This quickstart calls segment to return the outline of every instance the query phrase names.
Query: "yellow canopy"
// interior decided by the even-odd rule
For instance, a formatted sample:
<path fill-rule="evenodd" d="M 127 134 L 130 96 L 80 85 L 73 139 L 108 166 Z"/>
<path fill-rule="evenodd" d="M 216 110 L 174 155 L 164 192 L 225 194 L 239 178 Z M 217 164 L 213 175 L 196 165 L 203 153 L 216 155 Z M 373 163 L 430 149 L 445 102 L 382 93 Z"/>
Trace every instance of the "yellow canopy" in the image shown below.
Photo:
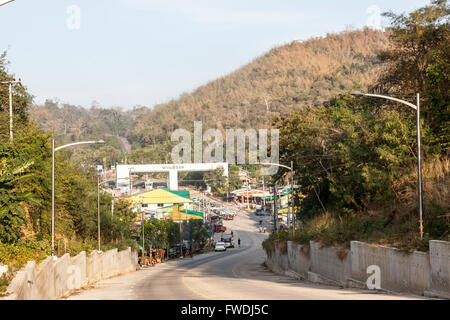
<path fill-rule="evenodd" d="M 169 191 L 161 189 L 156 189 L 137 195 L 133 196 L 129 198 L 134 204 L 167 204 L 186 203 L 190 203 L 194 202 L 191 199 L 183 197 Z"/>
<path fill-rule="evenodd" d="M 191 219 L 198 220 L 203 220 L 203 218 L 199 216 L 195 215 L 193 215 L 179 212 L 176 211 L 171 214 L 165 215 L 166 217 L 176 221 L 191 220 Z"/>
<path fill-rule="evenodd" d="M 146 209 L 146 208 L 141 211 L 143 212 L 137 212 L 136 214 L 135 221 L 137 222 L 141 221 L 142 217 L 142 213 L 143 213 L 145 218 L 147 219 L 151 217 L 162 218 L 162 217 L 169 218 L 175 210 L 176 213 L 179 210 L 184 210 L 184 204 L 174 204 L 176 205 L 171 205 L 166 207 L 160 208 L 155 209 L 157 210 Z"/>

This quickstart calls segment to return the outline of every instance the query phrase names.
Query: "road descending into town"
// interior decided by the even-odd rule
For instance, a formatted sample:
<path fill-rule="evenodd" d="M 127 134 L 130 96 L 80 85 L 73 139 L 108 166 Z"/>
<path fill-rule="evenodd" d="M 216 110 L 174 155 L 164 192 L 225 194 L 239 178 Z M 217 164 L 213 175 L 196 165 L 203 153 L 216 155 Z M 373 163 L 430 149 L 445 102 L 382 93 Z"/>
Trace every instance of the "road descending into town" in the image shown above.
<path fill-rule="evenodd" d="M 241 300 L 330 300 L 405 299 L 421 299 L 417 296 L 404 296 L 383 294 L 354 289 L 344 289 L 301 281 L 274 274 L 263 265 L 265 254 L 260 243 L 268 236 L 259 232 L 257 227 L 259 219 L 252 213 L 240 211 L 238 216 L 232 221 L 226 221 L 227 231 L 233 230 L 236 244 L 239 237 L 241 241 L 241 247 L 232 248 L 224 252 L 213 252 L 195 256 L 191 258 L 178 259 L 117 277 L 98 282 L 92 289 L 82 290 L 67 299 L 74 300 L 110 300 L 190 300 L 215 299 L 226 300 L 234 299 Z"/>

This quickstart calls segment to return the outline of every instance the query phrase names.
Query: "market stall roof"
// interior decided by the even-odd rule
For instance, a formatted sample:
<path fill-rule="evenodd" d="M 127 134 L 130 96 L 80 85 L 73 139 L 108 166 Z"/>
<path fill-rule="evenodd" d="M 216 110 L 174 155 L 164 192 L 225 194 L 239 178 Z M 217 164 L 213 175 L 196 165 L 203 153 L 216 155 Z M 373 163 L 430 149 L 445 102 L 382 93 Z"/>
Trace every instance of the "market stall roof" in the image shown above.
<path fill-rule="evenodd" d="M 146 204 L 164 204 L 185 203 L 190 203 L 195 202 L 190 199 L 176 194 L 176 193 L 163 189 L 155 189 L 150 191 L 140 194 L 133 196 L 129 198 L 133 203 L 137 204 L 141 203 Z"/>
<path fill-rule="evenodd" d="M 167 191 L 168 191 L 182 197 L 189 198 L 190 198 L 190 191 L 188 190 L 171 190 L 164 188 L 161 189 Z"/>
<path fill-rule="evenodd" d="M 166 217 L 177 221 L 190 220 L 203 220 L 203 217 L 195 214 L 184 213 L 186 212 L 185 210 L 183 211 L 176 211 L 170 214 L 165 215 Z M 190 210 L 189 210 L 188 211 L 192 211 Z"/>
<path fill-rule="evenodd" d="M 204 214 L 205 213 L 193 210 L 181 210 L 182 213 L 186 213 L 190 215 L 193 215 L 198 216 L 202 218 L 203 218 Z"/>

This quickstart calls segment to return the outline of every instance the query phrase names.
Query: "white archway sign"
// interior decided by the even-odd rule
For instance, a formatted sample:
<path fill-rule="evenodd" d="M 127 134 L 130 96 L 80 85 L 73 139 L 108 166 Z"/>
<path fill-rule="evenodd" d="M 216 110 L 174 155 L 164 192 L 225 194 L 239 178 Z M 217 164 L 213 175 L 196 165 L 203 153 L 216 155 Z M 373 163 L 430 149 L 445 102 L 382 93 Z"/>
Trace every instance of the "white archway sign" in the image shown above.
<path fill-rule="evenodd" d="M 117 165 L 116 170 L 116 178 L 117 186 L 122 186 L 129 185 L 130 177 L 129 178 L 130 173 L 140 173 L 163 172 L 169 172 L 169 189 L 174 191 L 178 190 L 178 172 L 182 171 L 186 172 L 203 171 L 210 171 L 215 170 L 219 168 L 223 168 L 224 172 L 224 176 L 228 176 L 228 163 L 191 163 L 189 164 L 166 164 L 124 165 Z"/>

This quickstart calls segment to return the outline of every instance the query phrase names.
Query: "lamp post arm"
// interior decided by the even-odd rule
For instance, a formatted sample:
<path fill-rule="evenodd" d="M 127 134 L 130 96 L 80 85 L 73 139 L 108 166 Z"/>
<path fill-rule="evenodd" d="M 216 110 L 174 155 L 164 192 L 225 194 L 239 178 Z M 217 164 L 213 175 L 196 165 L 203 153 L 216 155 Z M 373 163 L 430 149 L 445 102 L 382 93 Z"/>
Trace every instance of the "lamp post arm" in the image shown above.
<path fill-rule="evenodd" d="M 56 151 L 69 147 L 79 145 L 85 144 L 89 144 L 104 143 L 103 141 L 87 141 L 83 142 L 80 142 L 68 144 L 55 148 L 55 152 Z"/>
<path fill-rule="evenodd" d="M 404 104 L 414 109 L 415 110 L 417 110 L 417 106 L 409 102 L 399 99 L 396 98 L 383 95 L 371 94 L 362 94 L 365 96 L 372 97 L 381 98 L 397 102 Z"/>
<path fill-rule="evenodd" d="M 293 171 L 293 168 L 283 165 L 272 163 L 260 163 L 260 165 L 268 165 L 281 167 L 291 170 L 289 171 Z"/>
<path fill-rule="evenodd" d="M 0 6 L 2 6 L 14 1 L 16 0 L 0 0 Z"/>

